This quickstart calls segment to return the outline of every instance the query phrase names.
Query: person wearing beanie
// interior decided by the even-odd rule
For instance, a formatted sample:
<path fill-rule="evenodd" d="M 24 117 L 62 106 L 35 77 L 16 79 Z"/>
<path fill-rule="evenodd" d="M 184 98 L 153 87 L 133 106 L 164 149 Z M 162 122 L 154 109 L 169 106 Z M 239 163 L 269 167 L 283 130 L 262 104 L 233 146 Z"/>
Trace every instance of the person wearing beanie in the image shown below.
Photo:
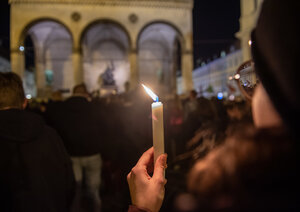
<path fill-rule="evenodd" d="M 300 86 L 299 80 L 300 75 L 298 69 L 299 69 L 300 31 L 300 24 L 299 26 L 300 15 L 299 11 L 300 7 L 300 2 L 292 0 L 281 1 L 279 0 L 265 0 L 256 28 L 252 33 L 252 44 L 251 48 L 252 52 L 252 56 L 255 63 L 255 69 L 272 103 L 290 132 L 296 136 L 300 129 L 300 125 L 298 123 L 300 119 L 300 100 L 299 96 Z"/>
<path fill-rule="evenodd" d="M 300 118 L 299 105 L 299 84 L 298 60 L 300 47 L 299 42 L 299 20 L 300 2 L 293 0 L 265 0 L 256 27 L 252 33 L 252 52 L 255 69 L 260 81 L 256 86 L 252 98 L 252 109 L 255 128 L 244 126 L 238 129 L 235 135 L 228 138 L 224 143 L 207 154 L 202 160 L 195 162 L 187 178 L 187 185 L 191 193 L 193 193 L 198 204 L 194 207 L 193 211 L 300 211 L 299 192 L 298 185 L 299 177 L 297 163 L 298 157 L 299 123 Z M 129 211 L 149 211 L 156 212 L 160 210 L 164 197 L 166 180 L 164 176 L 164 171 L 166 167 L 166 155 L 161 155 L 153 164 L 153 149 L 149 149 L 143 155 L 127 177 L 132 201 Z M 153 175 L 149 174 L 153 170 Z"/>

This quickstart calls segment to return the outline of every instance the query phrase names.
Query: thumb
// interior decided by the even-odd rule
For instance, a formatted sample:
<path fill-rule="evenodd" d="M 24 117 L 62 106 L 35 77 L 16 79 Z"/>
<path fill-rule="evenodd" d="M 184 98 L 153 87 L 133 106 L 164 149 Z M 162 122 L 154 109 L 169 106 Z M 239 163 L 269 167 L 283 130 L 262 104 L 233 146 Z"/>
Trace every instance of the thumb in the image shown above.
<path fill-rule="evenodd" d="M 157 158 L 157 159 L 155 163 L 154 169 L 153 178 L 158 179 L 164 179 L 164 171 L 167 166 L 167 154 L 163 154 L 161 155 Z"/>

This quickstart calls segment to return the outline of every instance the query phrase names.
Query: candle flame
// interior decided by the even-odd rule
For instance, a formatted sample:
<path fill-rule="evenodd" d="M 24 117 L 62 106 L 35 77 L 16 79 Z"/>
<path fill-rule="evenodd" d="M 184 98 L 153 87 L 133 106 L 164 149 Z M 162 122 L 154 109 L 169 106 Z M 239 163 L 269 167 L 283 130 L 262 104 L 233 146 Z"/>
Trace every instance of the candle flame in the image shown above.
<path fill-rule="evenodd" d="M 142 85 L 146 92 L 153 100 L 153 101 L 158 102 L 159 97 L 158 99 L 158 97 L 151 89 L 147 87 L 143 84 Z"/>

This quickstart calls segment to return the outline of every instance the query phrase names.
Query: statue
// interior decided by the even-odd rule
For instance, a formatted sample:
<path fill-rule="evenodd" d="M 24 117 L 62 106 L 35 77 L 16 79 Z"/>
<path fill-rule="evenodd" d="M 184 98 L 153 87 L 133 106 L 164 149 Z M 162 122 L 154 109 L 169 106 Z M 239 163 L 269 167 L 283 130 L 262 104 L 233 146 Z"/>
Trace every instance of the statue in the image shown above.
<path fill-rule="evenodd" d="M 106 96 L 112 94 L 116 94 L 117 92 L 117 88 L 113 73 L 114 69 L 115 69 L 114 66 L 113 62 L 111 62 L 111 66 L 107 65 L 107 67 L 103 73 L 99 76 L 98 81 L 99 88 L 98 92 L 100 96 Z"/>
<path fill-rule="evenodd" d="M 111 69 L 108 65 L 104 73 L 100 75 L 101 81 L 102 86 L 113 86 L 117 85 L 115 83 L 113 72 L 114 70 L 114 66 L 112 62 L 111 63 L 112 65 Z"/>

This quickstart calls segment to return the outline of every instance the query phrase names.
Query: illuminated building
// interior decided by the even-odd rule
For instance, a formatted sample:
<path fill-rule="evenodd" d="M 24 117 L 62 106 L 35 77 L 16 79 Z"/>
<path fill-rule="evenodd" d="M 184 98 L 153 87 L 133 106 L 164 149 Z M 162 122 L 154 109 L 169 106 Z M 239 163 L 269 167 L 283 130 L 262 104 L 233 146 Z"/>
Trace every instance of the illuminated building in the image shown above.
<path fill-rule="evenodd" d="M 47 97 L 50 90 L 71 90 L 74 85 L 85 82 L 90 92 L 99 89 L 102 80 L 101 75 L 108 69 L 112 70 L 116 86 L 119 92 L 124 91 L 124 83 L 129 81 L 131 88 L 135 88 L 140 81 L 150 85 L 156 90 L 160 90 L 167 94 L 176 93 L 176 71 L 180 70 L 183 78 L 181 87 L 183 91 L 188 91 L 193 88 L 192 74 L 193 63 L 192 17 L 193 0 L 51 0 L 10 0 L 11 8 L 11 64 L 12 70 L 24 78 L 25 69 L 29 68 L 25 59 L 29 53 L 33 54 L 32 67 L 35 78 L 38 96 Z M 32 48 L 25 45 L 27 43 L 31 43 Z"/>
<path fill-rule="evenodd" d="M 221 92 L 225 98 L 229 98 L 229 95 L 240 96 L 239 91 L 235 83 L 231 78 L 241 63 L 250 59 L 251 59 L 251 55 L 250 48 L 252 42 L 250 38 L 251 32 L 255 26 L 260 9 L 263 0 L 240 0 L 241 4 L 240 31 L 236 33 L 236 37 L 239 38 L 241 45 L 241 49 L 230 53 L 208 63 L 201 66 L 193 71 L 193 80 L 196 91 L 202 95 L 207 97 L 216 96 Z M 182 78 L 178 76 L 177 80 L 179 85 L 181 84 Z M 178 93 L 183 93 L 180 86 L 178 86 Z"/>
<path fill-rule="evenodd" d="M 226 99 L 230 94 L 239 95 L 239 92 L 235 83 L 234 80 L 228 79 L 233 76 L 239 66 L 243 61 L 243 56 L 241 50 L 235 50 L 225 56 L 219 58 L 199 67 L 193 71 L 193 80 L 196 91 L 202 96 L 208 97 L 217 96 L 221 92 Z M 178 84 L 180 84 L 181 78 L 178 78 Z M 181 90 L 178 90 L 178 93 L 181 93 Z"/>

